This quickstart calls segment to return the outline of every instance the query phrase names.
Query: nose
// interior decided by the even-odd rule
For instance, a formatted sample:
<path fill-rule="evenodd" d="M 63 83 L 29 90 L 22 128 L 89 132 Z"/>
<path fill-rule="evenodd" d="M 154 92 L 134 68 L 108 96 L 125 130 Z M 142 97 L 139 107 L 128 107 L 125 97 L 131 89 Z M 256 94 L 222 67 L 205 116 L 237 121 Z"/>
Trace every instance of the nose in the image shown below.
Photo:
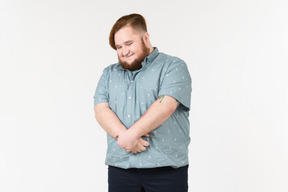
<path fill-rule="evenodd" d="M 124 57 L 128 55 L 130 51 L 129 50 L 127 47 L 123 47 L 122 50 L 122 56 Z"/>

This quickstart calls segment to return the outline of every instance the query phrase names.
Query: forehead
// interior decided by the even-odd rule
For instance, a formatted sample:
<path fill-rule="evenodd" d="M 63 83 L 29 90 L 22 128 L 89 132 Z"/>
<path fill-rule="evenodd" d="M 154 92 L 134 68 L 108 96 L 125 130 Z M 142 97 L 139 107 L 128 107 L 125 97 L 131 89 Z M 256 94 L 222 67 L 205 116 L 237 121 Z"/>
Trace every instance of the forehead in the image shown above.
<path fill-rule="evenodd" d="M 140 37 L 141 37 L 141 33 L 133 28 L 134 27 L 129 26 L 125 26 L 115 33 L 114 37 L 115 41 L 115 44 L 120 44 L 130 40 L 134 40 Z"/>

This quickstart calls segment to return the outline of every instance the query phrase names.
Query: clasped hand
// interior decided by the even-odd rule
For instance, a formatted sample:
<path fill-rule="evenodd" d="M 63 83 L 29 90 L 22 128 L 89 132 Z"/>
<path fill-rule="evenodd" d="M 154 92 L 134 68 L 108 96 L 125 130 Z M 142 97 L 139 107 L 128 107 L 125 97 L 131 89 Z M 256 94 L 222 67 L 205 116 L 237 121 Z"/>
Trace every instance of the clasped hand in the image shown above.
<path fill-rule="evenodd" d="M 131 152 L 135 154 L 146 150 L 147 149 L 145 148 L 149 146 L 149 142 L 145 140 L 140 137 L 140 138 L 135 137 L 132 132 L 128 131 L 130 130 L 126 130 L 121 132 L 120 132 L 117 138 L 118 139 L 117 144 L 121 147 L 128 152 Z M 148 133 L 147 135 L 146 133 L 145 137 L 149 137 Z"/>

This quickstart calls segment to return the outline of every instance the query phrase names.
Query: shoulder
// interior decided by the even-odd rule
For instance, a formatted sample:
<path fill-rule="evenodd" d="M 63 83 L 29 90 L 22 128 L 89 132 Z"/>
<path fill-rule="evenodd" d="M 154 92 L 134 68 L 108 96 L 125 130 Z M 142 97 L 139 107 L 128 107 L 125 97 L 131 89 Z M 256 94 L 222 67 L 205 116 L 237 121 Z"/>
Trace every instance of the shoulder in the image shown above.
<path fill-rule="evenodd" d="M 104 67 L 103 73 L 110 73 L 114 71 L 121 70 L 122 68 L 119 63 L 114 63 L 116 64 L 112 64 L 105 68 Z"/>
<path fill-rule="evenodd" d="M 186 66 L 186 65 L 185 61 L 180 58 L 179 57 L 170 55 L 160 52 L 157 58 L 158 61 L 163 62 L 163 64 L 168 65 L 172 67 L 173 66 Z"/>

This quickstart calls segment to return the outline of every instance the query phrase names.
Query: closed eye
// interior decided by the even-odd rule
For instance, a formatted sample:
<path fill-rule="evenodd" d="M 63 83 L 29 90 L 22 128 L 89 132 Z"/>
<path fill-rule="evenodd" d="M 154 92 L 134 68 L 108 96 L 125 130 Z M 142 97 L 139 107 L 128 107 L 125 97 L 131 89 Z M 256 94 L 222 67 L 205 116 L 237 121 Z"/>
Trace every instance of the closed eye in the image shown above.
<path fill-rule="evenodd" d="M 133 41 L 129 41 L 125 42 L 125 45 L 129 46 L 133 44 Z"/>

